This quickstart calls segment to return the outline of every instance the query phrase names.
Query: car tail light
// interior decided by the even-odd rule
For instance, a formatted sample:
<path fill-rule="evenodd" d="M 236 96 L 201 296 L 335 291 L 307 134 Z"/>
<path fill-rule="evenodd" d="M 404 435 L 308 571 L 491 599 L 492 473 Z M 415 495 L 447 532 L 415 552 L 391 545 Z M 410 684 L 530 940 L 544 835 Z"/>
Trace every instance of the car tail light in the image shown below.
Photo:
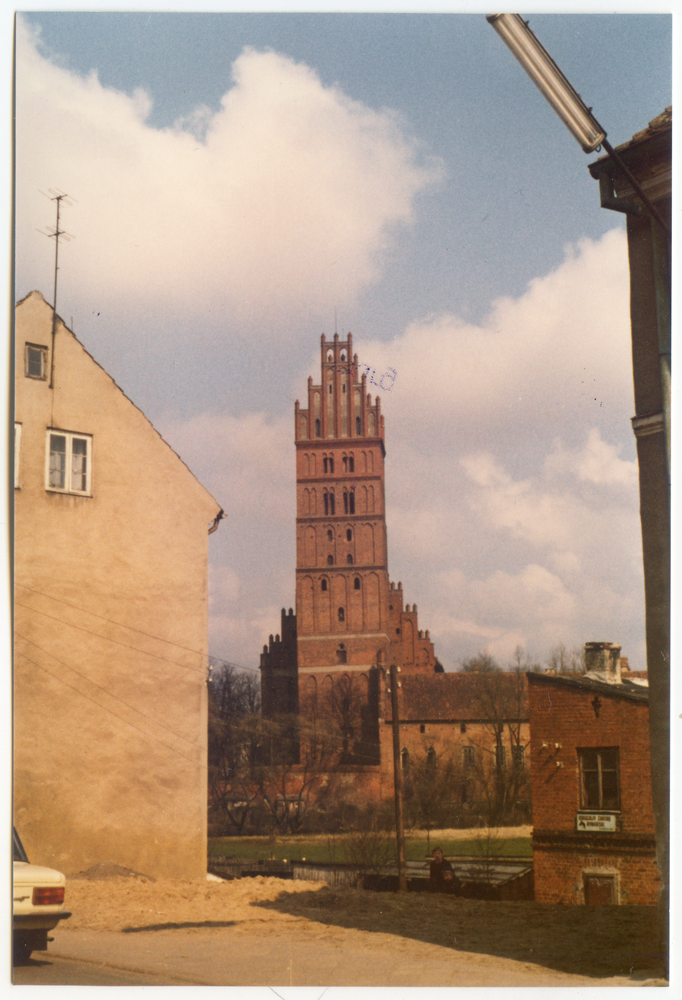
<path fill-rule="evenodd" d="M 36 887 L 33 891 L 33 905 L 58 905 L 63 903 L 64 899 L 65 891 L 64 887 Z"/>

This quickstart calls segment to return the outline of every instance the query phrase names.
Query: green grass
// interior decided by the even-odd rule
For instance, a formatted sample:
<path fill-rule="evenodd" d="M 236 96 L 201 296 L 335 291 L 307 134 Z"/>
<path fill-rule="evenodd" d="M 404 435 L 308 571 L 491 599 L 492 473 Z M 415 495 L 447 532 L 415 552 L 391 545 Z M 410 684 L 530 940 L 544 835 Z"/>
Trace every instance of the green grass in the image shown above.
<path fill-rule="evenodd" d="M 273 842 L 269 837 L 238 837 L 208 838 L 208 854 L 245 859 L 304 860 L 324 863 L 333 862 L 344 862 L 348 860 L 344 834 L 327 837 L 322 836 L 310 837 L 305 836 L 278 838 Z M 490 845 L 496 855 L 508 857 L 532 857 L 531 839 L 527 837 L 505 838 L 501 837 Z M 478 855 L 481 850 L 481 842 L 475 838 L 454 840 L 442 839 L 431 841 L 431 847 L 440 846 L 449 857 Z M 427 853 L 427 841 L 423 838 L 412 838 L 406 836 L 406 859 L 413 861 L 425 860 Z"/>

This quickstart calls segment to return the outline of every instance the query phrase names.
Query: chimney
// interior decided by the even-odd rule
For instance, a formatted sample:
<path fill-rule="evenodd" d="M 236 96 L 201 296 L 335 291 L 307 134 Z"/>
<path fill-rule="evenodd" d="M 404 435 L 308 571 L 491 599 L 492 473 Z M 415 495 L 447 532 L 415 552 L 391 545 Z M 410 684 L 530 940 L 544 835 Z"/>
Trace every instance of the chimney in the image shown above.
<path fill-rule="evenodd" d="M 605 642 L 586 642 L 585 648 L 586 677 L 611 684 L 618 684 L 622 683 L 621 674 L 620 654 L 621 648 L 620 644 Z"/>

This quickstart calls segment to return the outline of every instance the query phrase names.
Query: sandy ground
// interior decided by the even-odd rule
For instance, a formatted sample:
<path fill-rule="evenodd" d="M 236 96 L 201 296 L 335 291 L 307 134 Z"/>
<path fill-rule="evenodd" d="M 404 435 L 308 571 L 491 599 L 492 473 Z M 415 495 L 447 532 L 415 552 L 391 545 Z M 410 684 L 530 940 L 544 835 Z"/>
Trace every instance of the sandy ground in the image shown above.
<path fill-rule="evenodd" d="M 488 902 L 417 893 L 378 893 L 355 889 L 330 889 L 325 883 L 259 877 L 232 881 L 172 880 L 155 881 L 142 875 L 115 876 L 113 866 L 101 866 L 98 872 L 68 881 L 66 905 L 73 915 L 60 929 L 60 936 L 79 930 L 136 934 L 141 930 L 162 932 L 180 930 L 197 935 L 227 927 L 231 937 L 292 939 L 302 947 L 333 944 L 360 948 L 376 935 L 391 935 L 398 950 L 402 941 L 440 946 L 483 966 L 493 956 L 543 967 L 570 986 L 575 975 L 604 979 L 623 976 L 633 984 L 665 985 L 655 945 L 655 910 L 647 907 L 558 907 L 530 902 Z M 390 947 L 383 952 L 388 975 L 392 962 Z"/>

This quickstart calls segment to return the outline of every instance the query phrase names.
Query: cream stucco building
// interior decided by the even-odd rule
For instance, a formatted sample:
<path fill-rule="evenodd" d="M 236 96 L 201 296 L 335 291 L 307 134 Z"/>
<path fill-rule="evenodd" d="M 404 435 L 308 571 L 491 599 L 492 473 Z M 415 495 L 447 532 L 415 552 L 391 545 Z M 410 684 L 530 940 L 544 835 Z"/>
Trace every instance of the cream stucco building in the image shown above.
<path fill-rule="evenodd" d="M 72 873 L 109 860 L 154 876 L 193 877 L 206 872 L 207 722 L 207 582 L 208 534 L 223 512 L 145 417 L 57 317 L 53 332 L 53 309 L 34 290 L 16 308 L 15 589 L 14 818 L 32 861 Z"/>

